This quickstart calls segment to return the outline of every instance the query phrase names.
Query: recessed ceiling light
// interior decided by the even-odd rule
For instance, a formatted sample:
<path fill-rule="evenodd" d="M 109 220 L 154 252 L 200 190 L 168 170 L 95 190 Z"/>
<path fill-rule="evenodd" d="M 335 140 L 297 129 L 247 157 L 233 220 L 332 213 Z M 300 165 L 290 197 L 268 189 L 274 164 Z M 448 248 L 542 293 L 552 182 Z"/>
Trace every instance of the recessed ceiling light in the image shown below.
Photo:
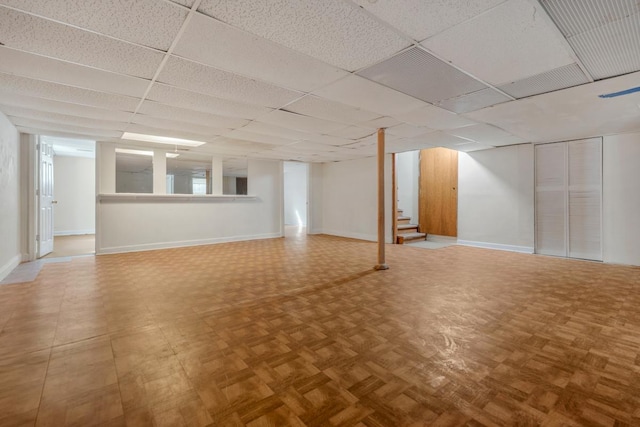
<path fill-rule="evenodd" d="M 157 143 L 173 145 L 180 145 L 185 146 L 196 147 L 204 144 L 207 142 L 198 141 L 176 138 L 142 134 L 132 133 L 128 132 L 124 132 L 121 138 L 125 139 L 141 141 Z"/>
<path fill-rule="evenodd" d="M 153 156 L 153 151 L 140 150 L 128 149 L 120 148 L 116 148 L 116 153 L 129 154 L 147 156 Z M 169 158 L 176 158 L 181 154 L 177 153 L 166 153 L 166 157 Z"/>

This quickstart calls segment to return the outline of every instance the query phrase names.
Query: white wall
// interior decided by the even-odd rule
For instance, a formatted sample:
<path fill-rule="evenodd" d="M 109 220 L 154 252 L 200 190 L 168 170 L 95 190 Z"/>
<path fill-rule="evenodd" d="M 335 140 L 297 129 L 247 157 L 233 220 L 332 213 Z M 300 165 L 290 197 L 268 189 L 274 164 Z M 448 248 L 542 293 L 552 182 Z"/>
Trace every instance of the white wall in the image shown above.
<path fill-rule="evenodd" d="M 323 232 L 323 200 L 324 192 L 323 188 L 324 172 L 325 165 L 321 163 L 311 163 L 309 166 L 309 172 L 308 177 L 309 181 L 308 190 L 309 191 L 308 198 L 309 203 L 308 207 L 309 219 L 309 223 L 307 229 L 308 234 L 319 234 Z"/>
<path fill-rule="evenodd" d="M 307 226 L 307 186 L 308 166 L 306 163 L 294 162 L 284 162 L 284 225 Z"/>
<path fill-rule="evenodd" d="M 234 201 L 167 201 L 173 196 L 146 196 L 150 197 L 164 197 L 164 200 L 138 200 L 101 202 L 98 206 L 99 219 L 97 253 L 107 253 L 133 251 L 265 238 L 279 237 L 283 235 L 281 219 L 283 198 L 282 189 L 282 162 L 249 160 L 248 165 L 248 194 L 257 196 L 257 200 L 244 200 L 240 198 Z"/>
<path fill-rule="evenodd" d="M 534 166 L 533 144 L 522 145 L 498 148 L 468 153 L 459 152 L 458 203 L 458 243 L 533 253 L 534 247 Z"/>
<path fill-rule="evenodd" d="M 19 178 L 20 174 L 20 166 L 19 146 L 20 136 L 18 131 L 9 121 L 5 115 L 0 112 L 0 280 L 7 276 L 20 262 L 22 258 L 20 243 L 20 234 L 21 226 L 20 213 L 21 207 Z"/>
<path fill-rule="evenodd" d="M 419 155 L 420 151 L 408 151 L 410 152 L 398 153 L 396 157 L 397 185 L 398 189 L 397 195 L 398 197 L 398 209 L 402 209 L 405 216 L 411 217 L 411 223 L 418 224 L 419 219 L 418 215 L 419 203 Z"/>
<path fill-rule="evenodd" d="M 327 234 L 373 241 L 377 241 L 377 223 L 378 219 L 377 198 L 377 161 L 375 157 L 323 164 L 323 199 L 322 203 L 323 233 Z M 392 238 L 391 229 L 392 225 L 391 208 L 392 204 L 391 195 L 391 155 L 386 155 L 385 160 L 385 219 L 386 241 L 391 244 Z"/>
<path fill-rule="evenodd" d="M 91 234 L 95 233 L 95 159 L 89 158 L 62 156 L 54 156 L 54 197 L 57 203 L 54 208 L 54 235 Z"/>
<path fill-rule="evenodd" d="M 605 262 L 635 265 L 640 265 L 640 133 L 621 135 L 605 136 L 603 140 L 603 258 Z"/>

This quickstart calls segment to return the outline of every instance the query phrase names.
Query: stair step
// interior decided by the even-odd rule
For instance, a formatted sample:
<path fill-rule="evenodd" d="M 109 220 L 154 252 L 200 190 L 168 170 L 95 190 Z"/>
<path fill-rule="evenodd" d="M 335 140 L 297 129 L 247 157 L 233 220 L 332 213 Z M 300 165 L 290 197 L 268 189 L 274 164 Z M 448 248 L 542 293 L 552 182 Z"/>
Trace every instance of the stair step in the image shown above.
<path fill-rule="evenodd" d="M 405 234 L 413 232 L 417 232 L 419 226 L 416 224 L 399 224 L 397 227 L 397 232 L 400 234 Z"/>
<path fill-rule="evenodd" d="M 409 241 L 420 240 L 426 240 L 426 233 L 423 233 L 416 232 L 412 233 L 409 233 L 399 234 L 397 238 L 398 242 L 398 244 L 403 244 Z"/>
<path fill-rule="evenodd" d="M 402 216 L 398 216 L 397 219 L 397 223 L 400 224 L 409 224 L 411 217 Z"/>

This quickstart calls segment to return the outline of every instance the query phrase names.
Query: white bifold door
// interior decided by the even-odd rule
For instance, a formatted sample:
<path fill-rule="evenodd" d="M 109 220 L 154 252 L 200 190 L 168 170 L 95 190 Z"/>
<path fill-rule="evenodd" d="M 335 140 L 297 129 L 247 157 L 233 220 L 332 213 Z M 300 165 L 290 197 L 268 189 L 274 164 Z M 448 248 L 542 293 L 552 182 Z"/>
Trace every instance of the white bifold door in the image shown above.
<path fill-rule="evenodd" d="M 600 137 L 583 140 L 535 145 L 536 225 L 536 253 L 542 254 L 594 260 L 602 260 L 602 141 Z"/>

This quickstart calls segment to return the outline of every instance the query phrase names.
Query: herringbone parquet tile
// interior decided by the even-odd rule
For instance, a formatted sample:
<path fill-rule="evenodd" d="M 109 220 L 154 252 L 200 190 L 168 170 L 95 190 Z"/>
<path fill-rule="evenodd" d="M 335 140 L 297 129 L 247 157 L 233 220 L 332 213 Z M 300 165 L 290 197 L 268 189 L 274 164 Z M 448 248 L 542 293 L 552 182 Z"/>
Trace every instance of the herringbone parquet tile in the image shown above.
<path fill-rule="evenodd" d="M 433 251 L 396 245 L 386 248 L 391 270 L 375 272 L 376 244 L 325 236 L 292 236 L 288 238 L 86 258 L 46 265 L 36 281 L 0 287 L 0 425 L 14 425 L 321 426 L 596 425 L 609 426 L 640 425 L 640 268 L 636 268 L 454 246 Z"/>

